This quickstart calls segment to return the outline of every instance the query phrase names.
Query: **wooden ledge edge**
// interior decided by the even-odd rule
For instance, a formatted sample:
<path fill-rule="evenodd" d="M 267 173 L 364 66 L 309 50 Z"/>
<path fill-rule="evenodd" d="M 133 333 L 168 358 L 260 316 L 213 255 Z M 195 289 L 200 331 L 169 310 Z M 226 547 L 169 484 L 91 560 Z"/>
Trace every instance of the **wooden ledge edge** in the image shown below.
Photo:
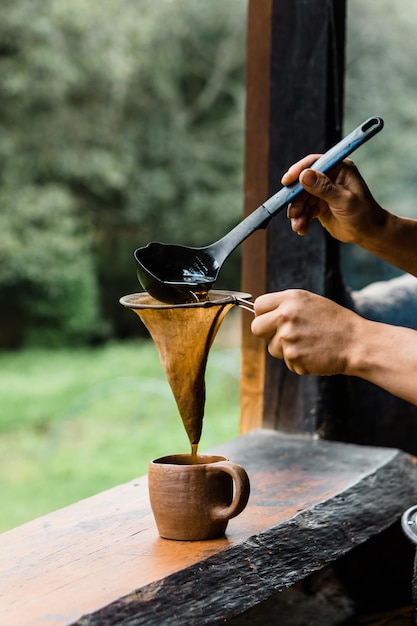
<path fill-rule="evenodd" d="M 216 624 L 241 613 L 278 592 L 287 588 L 340 557 L 398 521 L 406 508 L 417 502 L 417 472 L 416 459 L 398 449 L 380 448 L 387 460 L 372 473 L 343 493 L 300 512 L 292 518 L 282 523 L 187 568 L 125 596 L 113 604 L 75 622 L 74 626 L 100 626 L 104 623 L 131 626 L 155 624 L 170 626 L 175 618 L 176 626 L 198 624 Z M 315 437 L 279 434 L 285 440 L 315 442 Z M 333 442 L 337 445 L 368 449 L 369 447 Z M 229 576 L 231 581 L 225 590 L 225 579 Z M 223 449 L 228 444 L 223 444 L 215 450 Z M 253 437 L 260 432 L 253 431 Z M 250 438 L 252 433 L 244 436 Z"/>

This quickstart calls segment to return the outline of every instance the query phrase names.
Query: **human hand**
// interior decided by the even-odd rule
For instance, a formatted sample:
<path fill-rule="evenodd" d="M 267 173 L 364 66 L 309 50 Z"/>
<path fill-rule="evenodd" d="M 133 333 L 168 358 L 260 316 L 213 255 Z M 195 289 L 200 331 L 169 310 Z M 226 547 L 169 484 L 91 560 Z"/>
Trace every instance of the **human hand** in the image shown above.
<path fill-rule="evenodd" d="M 413 374 L 417 371 L 417 332 L 413 329 L 368 320 L 328 299 L 306 291 L 296 289 L 261 295 L 254 301 L 255 316 L 251 327 L 254 334 L 267 340 L 269 353 L 274 357 L 283 359 L 290 370 L 300 375 L 311 374 L 324 376 L 342 374 L 358 377 L 368 381 L 405 400 L 417 405 L 417 388 Z"/>
<path fill-rule="evenodd" d="M 267 340 L 269 353 L 274 357 L 283 359 L 290 370 L 300 375 L 313 374 L 322 376 L 347 373 L 358 330 L 363 320 L 355 313 L 325 298 L 304 290 L 293 289 L 259 296 L 254 304 L 256 318 L 252 321 L 251 329 L 254 334 Z"/>
<path fill-rule="evenodd" d="M 292 229 L 302 236 L 307 233 L 314 218 L 318 218 L 322 225 L 334 237 L 340 241 L 352 243 L 366 247 L 366 239 L 374 237 L 387 218 L 387 212 L 376 202 L 362 177 L 353 162 L 347 159 L 341 164 L 333 169 L 329 177 L 322 173 L 309 169 L 320 155 L 316 154 L 308 156 L 291 166 L 282 178 L 282 183 L 287 186 L 298 179 L 306 191 L 293 201 L 288 208 L 288 216 L 291 221 Z"/>

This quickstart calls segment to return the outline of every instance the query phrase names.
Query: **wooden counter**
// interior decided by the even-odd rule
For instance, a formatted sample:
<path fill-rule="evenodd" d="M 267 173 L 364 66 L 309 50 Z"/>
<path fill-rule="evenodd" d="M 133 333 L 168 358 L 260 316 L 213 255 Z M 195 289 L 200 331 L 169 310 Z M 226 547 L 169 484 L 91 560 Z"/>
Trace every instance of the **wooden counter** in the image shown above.
<path fill-rule="evenodd" d="M 230 521 L 226 535 L 223 539 L 201 542 L 174 542 L 161 539 L 158 535 L 148 501 L 146 477 L 142 477 L 77 503 L 0 535 L 0 623 L 9 626 L 111 625 L 215 624 L 245 610 L 272 594 L 293 584 L 394 523 L 406 508 L 417 502 L 417 467 L 413 458 L 395 449 L 375 448 L 328 442 L 313 438 L 284 435 L 270 430 L 258 430 L 217 447 L 216 451 L 243 465 L 251 478 L 251 494 L 248 506 L 240 516 Z"/>

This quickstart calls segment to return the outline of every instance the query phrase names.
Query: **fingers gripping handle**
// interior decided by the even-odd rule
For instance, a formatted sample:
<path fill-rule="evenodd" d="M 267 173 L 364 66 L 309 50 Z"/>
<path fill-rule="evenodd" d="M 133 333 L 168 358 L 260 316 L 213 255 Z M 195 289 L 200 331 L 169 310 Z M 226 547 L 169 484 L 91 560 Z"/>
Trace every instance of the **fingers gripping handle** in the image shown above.
<path fill-rule="evenodd" d="M 339 163 L 381 130 L 384 124 L 382 118 L 378 117 L 371 117 L 365 121 L 319 158 L 310 168 L 320 172 L 325 173 Z M 303 191 L 303 186 L 297 182 L 283 188 L 270 198 L 262 205 L 270 215 L 272 217 L 291 202 Z"/>
<path fill-rule="evenodd" d="M 224 472 L 228 474 L 232 477 L 234 485 L 234 492 L 233 499 L 230 505 L 226 507 L 215 507 L 211 512 L 213 519 L 220 520 L 228 520 L 240 514 L 245 508 L 249 498 L 250 492 L 250 487 L 249 478 L 245 470 L 241 466 L 229 461 L 221 461 L 207 467 L 210 472 Z"/>
<path fill-rule="evenodd" d="M 208 253 L 215 256 L 220 268 L 231 252 L 256 230 L 266 227 L 272 218 L 285 208 L 304 190 L 301 183 L 297 182 L 291 185 L 284 187 L 258 207 L 221 239 L 206 249 Z M 324 173 L 340 162 L 383 128 L 383 120 L 378 117 L 372 117 L 365 121 L 315 162 L 312 168 Z"/>

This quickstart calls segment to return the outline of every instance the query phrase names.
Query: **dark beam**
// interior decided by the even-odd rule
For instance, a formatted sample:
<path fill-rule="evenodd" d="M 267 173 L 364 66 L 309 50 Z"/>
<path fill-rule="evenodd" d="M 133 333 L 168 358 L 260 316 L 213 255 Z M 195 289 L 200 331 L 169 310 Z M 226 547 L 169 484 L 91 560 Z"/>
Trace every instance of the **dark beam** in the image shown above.
<path fill-rule="evenodd" d="M 267 187 L 267 196 L 279 190 L 281 176 L 291 163 L 308 153 L 324 151 L 339 139 L 342 131 L 343 97 L 345 8 L 343 0 L 276 0 L 260 3 L 250 0 L 249 5 L 248 50 L 248 65 L 258 67 L 258 74 L 248 72 L 247 94 L 248 110 L 246 131 L 251 153 L 247 161 L 245 187 L 246 213 L 256 207 L 259 202 L 249 207 L 247 202 Z M 254 424 L 292 432 L 313 432 L 322 426 L 326 429 L 326 414 L 332 412 L 333 398 L 341 393 L 332 389 L 341 383 L 337 378 L 330 385 L 313 376 L 301 378 L 289 372 L 284 363 L 268 356 L 264 343 L 250 336 L 249 321 L 246 317 L 243 330 L 242 383 L 242 430 L 249 430 Z M 308 237 L 301 238 L 291 232 L 286 215 L 282 214 L 270 222 L 264 239 L 248 242 L 243 251 L 243 289 L 257 295 L 262 291 L 274 291 L 290 288 L 303 288 L 341 300 L 343 293 L 338 267 L 338 248 L 316 224 Z M 262 32 L 250 21 L 256 5 L 269 21 Z M 262 127 L 258 144 L 253 143 L 254 129 Z M 254 118 L 252 112 L 258 107 L 263 119 Z M 265 62 L 267 44 L 270 58 Z M 254 172 L 249 169 L 252 163 L 257 164 Z M 262 52 L 256 51 L 262 42 Z M 260 105 L 266 99 L 269 105 Z"/>

